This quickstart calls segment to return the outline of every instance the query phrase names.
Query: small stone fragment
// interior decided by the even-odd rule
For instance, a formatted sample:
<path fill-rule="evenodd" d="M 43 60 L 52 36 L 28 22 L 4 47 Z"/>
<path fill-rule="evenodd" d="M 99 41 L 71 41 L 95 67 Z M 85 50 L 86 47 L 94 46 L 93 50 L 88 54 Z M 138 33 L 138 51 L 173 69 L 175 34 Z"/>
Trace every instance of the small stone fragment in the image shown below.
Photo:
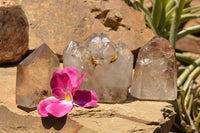
<path fill-rule="evenodd" d="M 134 77 L 132 82 L 131 95 L 139 99 L 152 100 L 175 100 L 177 97 L 177 71 L 176 66 L 175 51 L 168 41 L 166 39 L 156 36 L 144 46 L 140 49 L 135 69 Z"/>
<path fill-rule="evenodd" d="M 0 0 L 0 46 L 0 64 L 3 63 L 7 63 L 19 61 L 26 52 L 28 48 L 28 22 L 24 12 L 21 7 L 21 6 L 15 4 L 14 2 L 5 0 Z"/>
<path fill-rule="evenodd" d="M 125 44 L 121 43 L 121 42 L 117 45 L 112 42 L 105 34 L 101 33 L 93 33 L 84 43 L 84 45 L 82 45 L 72 41 L 64 52 L 63 55 L 63 59 L 64 67 L 74 67 L 80 71 L 80 73 L 85 72 L 87 76 L 83 80 L 82 84 L 79 88 L 83 90 L 88 89 L 92 90 L 96 92 L 98 97 L 98 102 L 113 103 L 117 103 L 124 102 L 127 98 L 127 91 L 130 86 L 131 82 L 132 69 L 133 61 L 133 56 L 132 54 Z"/>
<path fill-rule="evenodd" d="M 50 96 L 51 95 L 50 82 L 53 72 L 57 69 L 59 69 L 59 62 L 57 57 L 56 56 L 46 44 L 43 44 L 38 48 L 20 63 L 17 67 L 17 71 L 16 90 L 16 102 L 18 106 L 29 109 L 33 109 L 37 106 L 40 101 Z"/>

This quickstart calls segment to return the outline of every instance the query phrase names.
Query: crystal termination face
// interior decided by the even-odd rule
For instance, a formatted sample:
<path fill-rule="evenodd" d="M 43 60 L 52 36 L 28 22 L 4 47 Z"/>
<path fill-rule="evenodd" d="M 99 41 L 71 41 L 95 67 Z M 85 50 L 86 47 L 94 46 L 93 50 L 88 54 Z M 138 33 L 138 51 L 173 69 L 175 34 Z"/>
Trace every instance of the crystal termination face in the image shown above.
<path fill-rule="evenodd" d="M 134 76 L 132 83 L 131 91 L 131 95 L 139 99 L 150 100 L 167 100 L 165 101 L 175 100 L 177 97 L 177 72 L 176 65 L 175 52 L 173 48 L 167 40 L 163 38 L 156 36 L 144 46 L 140 49 L 138 57 L 136 64 Z"/>

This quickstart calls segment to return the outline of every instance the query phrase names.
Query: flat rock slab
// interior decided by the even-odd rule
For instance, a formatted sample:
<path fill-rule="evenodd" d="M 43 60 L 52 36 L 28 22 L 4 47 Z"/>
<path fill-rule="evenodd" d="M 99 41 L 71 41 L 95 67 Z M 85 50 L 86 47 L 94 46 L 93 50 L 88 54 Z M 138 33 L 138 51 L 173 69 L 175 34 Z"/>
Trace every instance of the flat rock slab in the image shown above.
<path fill-rule="evenodd" d="M 62 132 L 76 132 L 80 133 L 85 132 L 85 133 L 96 132 L 106 133 L 107 132 L 111 133 L 132 132 L 139 132 L 137 133 L 146 132 L 150 133 L 153 132 L 168 132 L 173 124 L 175 117 L 175 113 L 172 104 L 165 102 L 139 101 L 135 101 L 133 98 L 129 97 L 125 104 L 97 104 L 97 106 L 93 108 L 86 108 L 74 107 L 72 111 L 68 114 L 67 118 L 63 118 L 59 120 L 53 118 L 43 119 L 38 115 L 37 111 L 33 111 L 29 113 L 23 111 L 16 107 L 15 102 L 16 71 L 16 66 L 11 67 L 1 66 L 0 69 L 0 86 L 1 84 L 0 94 L 2 94 L 0 98 L 0 119 L 1 117 L 0 126 L 0 132 L 32 132 L 36 131 L 43 132 L 57 132 L 58 130 Z M 58 126 L 57 122 L 58 124 L 63 126 Z"/>
<path fill-rule="evenodd" d="M 95 131 L 91 129 L 89 129 L 72 120 L 66 116 L 59 119 L 52 117 L 46 118 L 42 118 L 38 116 L 24 115 L 19 114 L 15 113 L 10 110 L 4 105 L 0 105 L 0 119 L 1 117 L 0 126 L 0 132 L 2 133 L 13 132 L 11 133 L 35 132 L 58 132 L 60 129 L 60 132 L 64 132 L 75 133 L 75 132 L 80 133 L 95 133 Z"/>
<path fill-rule="evenodd" d="M 122 0 L 83 0 L 64 0 L 60 1 L 56 0 L 33 0 L 16 0 L 16 3 L 20 4 L 24 10 L 26 14 L 30 26 L 29 47 L 30 49 L 34 49 L 43 43 L 48 44 L 51 49 L 57 54 L 62 55 L 64 49 L 69 43 L 71 41 L 83 42 L 88 36 L 95 32 L 100 32 L 104 33 L 115 43 L 121 41 L 128 45 L 128 46 L 132 51 L 142 46 L 154 36 L 153 32 L 145 26 L 145 22 L 144 15 L 130 7 Z"/>

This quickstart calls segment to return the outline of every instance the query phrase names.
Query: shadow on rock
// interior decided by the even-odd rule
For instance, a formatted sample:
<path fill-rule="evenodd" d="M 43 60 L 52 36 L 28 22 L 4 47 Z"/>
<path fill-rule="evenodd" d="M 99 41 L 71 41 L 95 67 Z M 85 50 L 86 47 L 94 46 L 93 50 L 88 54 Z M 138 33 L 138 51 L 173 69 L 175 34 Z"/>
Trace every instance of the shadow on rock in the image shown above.
<path fill-rule="evenodd" d="M 66 122 L 67 118 L 67 114 L 66 116 L 59 118 L 53 116 L 45 117 L 41 117 L 42 125 L 43 123 L 44 128 L 49 129 L 52 127 L 56 130 L 61 130 L 64 126 Z"/>

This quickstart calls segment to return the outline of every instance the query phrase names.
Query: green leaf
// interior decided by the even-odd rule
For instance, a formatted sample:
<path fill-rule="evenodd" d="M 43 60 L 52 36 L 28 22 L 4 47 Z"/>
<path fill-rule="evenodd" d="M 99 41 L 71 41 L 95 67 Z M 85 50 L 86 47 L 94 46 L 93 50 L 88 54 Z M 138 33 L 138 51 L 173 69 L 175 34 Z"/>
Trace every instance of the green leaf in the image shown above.
<path fill-rule="evenodd" d="M 152 21 L 154 26 L 157 27 L 158 27 L 161 17 L 162 11 L 162 0 L 155 0 L 153 5 L 152 14 Z"/>
<path fill-rule="evenodd" d="M 200 58 L 199 58 L 195 60 L 192 64 L 188 66 L 182 74 L 178 77 L 177 82 L 177 86 L 180 87 L 184 82 L 190 73 L 198 66 L 200 66 Z"/>
<path fill-rule="evenodd" d="M 180 1 L 177 8 L 176 7 L 176 12 L 174 16 L 170 30 L 170 33 L 169 40 L 172 46 L 175 48 L 175 44 L 177 36 L 178 28 L 178 27 L 180 23 L 180 19 L 182 12 L 182 10 L 185 4 L 185 0 L 180 0 Z"/>
<path fill-rule="evenodd" d="M 177 35 L 177 40 L 178 40 L 188 34 L 194 33 L 195 32 L 200 31 L 200 25 L 195 25 L 197 26 L 190 27 L 184 30 L 180 31 Z"/>
<path fill-rule="evenodd" d="M 161 16 L 159 24 L 158 29 L 160 29 L 160 31 L 163 31 L 165 29 L 163 29 L 165 25 L 166 15 L 165 11 L 164 2 L 162 2 L 162 7 Z M 165 1 L 166 0 L 164 0 L 164 1 Z M 161 33 L 162 33 L 163 32 L 161 32 Z M 162 36 L 163 36 L 163 35 L 162 34 Z"/>
<path fill-rule="evenodd" d="M 170 10 L 175 3 L 175 0 L 169 0 L 169 2 L 167 4 L 165 9 L 166 13 Z"/>
<path fill-rule="evenodd" d="M 194 7 L 190 7 L 183 9 L 182 13 L 184 14 L 190 12 L 195 9 L 200 9 L 200 6 L 196 6 Z"/>
<path fill-rule="evenodd" d="M 191 2 L 193 0 L 185 0 L 185 5 Z"/>
<path fill-rule="evenodd" d="M 200 9 L 198 9 L 193 11 L 190 13 L 195 13 L 200 11 Z"/>
<path fill-rule="evenodd" d="M 170 26 L 172 21 L 169 20 L 173 18 L 173 14 L 175 11 L 177 7 L 177 5 L 174 6 L 174 7 L 169 10 L 166 14 L 166 25 L 169 21 L 170 23 L 169 22 Z"/>
<path fill-rule="evenodd" d="M 188 64 L 191 64 L 195 61 L 189 57 L 184 55 L 180 53 L 176 53 L 176 59 L 180 61 L 182 61 Z"/>
<path fill-rule="evenodd" d="M 200 14 L 188 14 L 190 13 L 181 15 L 180 21 L 181 23 L 189 20 L 192 19 L 196 18 L 200 18 Z"/>
<path fill-rule="evenodd" d="M 158 31 L 157 27 L 154 26 L 153 23 L 151 16 L 151 14 L 149 10 L 147 10 L 149 9 L 141 5 L 141 3 L 137 2 L 135 2 L 140 9 L 145 15 L 146 19 L 149 24 L 150 27 L 156 35 L 160 35 L 159 31 Z"/>

